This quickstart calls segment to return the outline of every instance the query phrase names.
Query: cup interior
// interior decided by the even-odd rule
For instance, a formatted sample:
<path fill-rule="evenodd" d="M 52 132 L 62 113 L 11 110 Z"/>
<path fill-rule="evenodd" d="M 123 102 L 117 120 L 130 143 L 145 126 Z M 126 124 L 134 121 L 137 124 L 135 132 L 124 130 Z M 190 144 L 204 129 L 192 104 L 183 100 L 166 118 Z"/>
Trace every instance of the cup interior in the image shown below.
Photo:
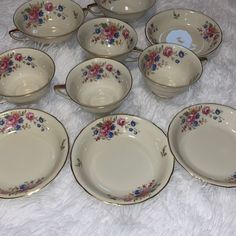
<path fill-rule="evenodd" d="M 146 34 L 149 41 L 154 44 L 157 43 L 167 42 L 168 43 L 174 43 L 185 47 L 195 52 L 199 56 L 204 56 L 208 54 L 218 47 L 221 42 L 222 36 L 221 30 L 217 23 L 207 16 L 199 12 L 192 11 L 192 10 L 177 9 L 175 10 L 169 10 L 161 12 L 156 15 L 149 20 L 146 26 Z"/>
<path fill-rule="evenodd" d="M 25 95 L 30 94 L 40 89 L 48 84 L 52 80 L 55 70 L 55 66 L 53 60 L 46 54 L 38 50 L 33 49 L 29 48 L 18 48 L 6 52 L 0 55 L 0 94 L 7 97 L 16 96 L 21 96 Z"/>
<path fill-rule="evenodd" d="M 116 61 L 108 59 L 102 59 L 96 58 L 84 62 L 75 67 L 69 74 L 67 78 L 66 85 L 66 89 L 69 96 L 76 102 L 83 106 L 92 107 L 102 107 L 116 103 L 120 101 L 127 96 L 131 88 L 132 84 L 132 80 L 131 75 L 128 69 L 122 64 Z"/>
<path fill-rule="evenodd" d="M 131 26 L 126 23 L 116 19 L 110 18 L 99 18 L 88 21 L 81 26 L 78 32 L 77 38 L 82 48 L 91 53 L 103 57 L 108 57 L 121 55 L 127 53 L 132 50 L 135 46 L 137 42 L 137 35 L 135 31 Z"/>
<path fill-rule="evenodd" d="M 157 44 L 151 46 L 144 50 L 140 56 L 139 61 L 139 65 L 140 69 L 146 78 L 158 84 L 170 87 L 178 87 L 187 86 L 193 83 L 201 77 L 202 71 L 202 65 L 198 57 L 194 53 L 187 49 L 178 45 L 172 44 Z"/>
<path fill-rule="evenodd" d="M 29 35 L 37 37 L 53 37 L 65 35 L 77 29 L 84 20 L 84 15 L 83 11 L 80 6 L 76 3 L 70 0 L 53 0 L 47 1 L 37 0 L 33 0 L 20 6 L 16 11 L 14 17 L 14 22 L 17 28 L 24 33 Z"/>

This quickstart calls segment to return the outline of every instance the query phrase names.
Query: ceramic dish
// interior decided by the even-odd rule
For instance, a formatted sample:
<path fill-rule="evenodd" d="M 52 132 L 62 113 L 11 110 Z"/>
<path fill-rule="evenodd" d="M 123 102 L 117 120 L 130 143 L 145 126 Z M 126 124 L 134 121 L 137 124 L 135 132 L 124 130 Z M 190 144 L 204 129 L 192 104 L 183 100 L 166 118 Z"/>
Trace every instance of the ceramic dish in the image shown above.
<path fill-rule="evenodd" d="M 144 0 L 146 1 L 140 0 L 128 0 L 130 1 L 124 0 L 118 0 L 120 1 L 114 0 L 95 0 L 95 3 L 91 4 L 87 7 L 90 12 L 96 16 L 100 15 L 103 13 L 105 16 L 112 17 L 128 22 L 133 21 L 135 21 L 144 15 L 149 9 L 153 7 L 156 1 L 157 0 Z M 98 7 L 100 11 L 93 10 Z"/>
<path fill-rule="evenodd" d="M 9 33 L 12 38 L 16 40 L 33 40 L 38 42 L 47 44 L 52 43 L 59 43 L 64 41 L 70 38 L 73 32 L 77 31 L 78 27 L 81 25 L 84 20 L 85 15 L 86 11 L 80 7 L 80 5 L 70 0 L 52 0 L 48 1 L 38 0 L 32 0 L 25 3 L 18 8 L 15 13 L 13 19 L 16 29 L 10 31 Z"/>
<path fill-rule="evenodd" d="M 147 39 L 153 44 L 165 42 L 170 43 L 175 43 L 183 46 L 193 51 L 200 57 L 208 57 L 212 53 L 218 48 L 222 41 L 222 32 L 218 24 L 214 20 L 200 12 L 184 9 L 171 9 L 159 13 L 152 17 L 148 22 L 145 27 Z"/>
<path fill-rule="evenodd" d="M 47 54 L 39 50 L 34 49 L 30 48 L 16 48 L 5 52 L 0 55 L 0 103 L 7 102 L 18 104 L 28 103 L 33 102 L 37 100 L 43 96 L 48 90 L 50 86 L 51 80 L 53 79 L 55 71 L 55 65 L 51 57 Z"/>
<path fill-rule="evenodd" d="M 86 22 L 79 28 L 77 36 L 78 41 L 81 47 L 87 52 L 87 56 L 91 58 L 92 57 L 100 57 L 113 58 L 117 60 L 124 61 L 127 57 L 129 52 L 138 50 L 140 50 L 136 48 L 137 41 L 138 39 L 136 31 L 128 24 L 119 20 L 112 18 L 107 18 L 103 17 L 101 18 L 97 18 L 90 20 Z"/>
<path fill-rule="evenodd" d="M 72 69 L 68 75 L 66 80 L 66 84 L 62 85 L 56 85 L 54 88 L 57 93 L 71 99 L 78 104 L 84 109 L 90 112 L 97 113 L 108 113 L 120 106 L 123 101 L 128 95 L 131 89 L 132 85 L 132 77 L 130 72 L 127 67 L 122 64 L 121 63 L 111 59 L 101 58 L 94 58 L 81 63 Z"/>
<path fill-rule="evenodd" d="M 14 110 L 9 110 L 0 114 L 0 194 L 0 198 L 15 198 L 33 194 L 33 193 L 37 192 L 48 184 L 54 179 L 65 164 L 69 150 L 69 141 L 67 133 L 64 127 L 56 118 L 49 114 L 39 110 L 31 109 L 18 109 Z"/>
<path fill-rule="evenodd" d="M 170 98 L 175 96 L 180 93 L 185 91 L 188 87 L 197 81 L 201 76 L 203 68 L 201 62 L 197 56 L 191 51 L 181 46 L 174 44 L 162 43 L 150 46 L 143 51 L 140 55 L 139 60 L 139 67 L 144 77 L 146 83 L 148 87 L 152 92 L 160 97 L 166 98 Z"/>
<path fill-rule="evenodd" d="M 96 198 L 107 203 L 122 205 L 132 204 L 141 202 L 153 197 L 161 191 L 167 184 L 171 176 L 174 166 L 174 159 L 169 149 L 166 136 L 161 129 L 148 121 L 138 117 L 123 114 L 104 117 L 96 120 L 83 129 L 75 140 L 71 153 L 71 166 L 75 177 L 79 184 L 90 194 Z"/>
<path fill-rule="evenodd" d="M 225 187 L 236 187 L 236 161 L 235 157 L 236 149 L 236 136 L 235 132 L 236 128 L 236 110 L 227 106 L 216 104 L 198 104 L 186 108 L 181 111 L 175 116 L 170 124 L 168 132 L 168 138 L 171 150 L 176 159 L 191 175 L 208 183 Z"/>

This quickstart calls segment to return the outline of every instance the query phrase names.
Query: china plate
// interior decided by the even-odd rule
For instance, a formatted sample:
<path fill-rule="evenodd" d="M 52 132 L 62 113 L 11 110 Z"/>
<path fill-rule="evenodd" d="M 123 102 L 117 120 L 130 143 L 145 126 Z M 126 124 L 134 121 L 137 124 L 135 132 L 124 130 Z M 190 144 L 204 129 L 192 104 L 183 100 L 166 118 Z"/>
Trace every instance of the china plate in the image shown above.
<path fill-rule="evenodd" d="M 235 156 L 236 150 L 236 110 L 225 105 L 206 103 L 191 106 L 184 109 L 175 116 L 170 124 L 168 131 L 168 139 L 171 150 L 177 161 L 193 176 L 211 184 L 226 187 L 236 187 L 236 160 Z"/>
<path fill-rule="evenodd" d="M 165 187 L 171 176 L 174 165 L 174 159 L 170 151 L 166 137 L 163 131 L 152 123 L 139 117 L 122 114 L 103 117 L 96 120 L 83 129 L 77 137 L 73 145 L 71 153 L 71 167 L 74 175 L 78 183 L 90 194 L 96 198 L 107 203 L 122 205 L 132 204 L 141 202 L 153 197 Z"/>
<path fill-rule="evenodd" d="M 56 118 L 49 114 L 39 110 L 31 109 L 17 109 L 15 110 L 9 110 L 0 114 L 0 194 L 0 198 L 14 198 L 32 194 L 49 184 L 57 175 L 64 165 L 66 161 L 69 149 L 69 139 L 66 131 L 64 127 Z"/>

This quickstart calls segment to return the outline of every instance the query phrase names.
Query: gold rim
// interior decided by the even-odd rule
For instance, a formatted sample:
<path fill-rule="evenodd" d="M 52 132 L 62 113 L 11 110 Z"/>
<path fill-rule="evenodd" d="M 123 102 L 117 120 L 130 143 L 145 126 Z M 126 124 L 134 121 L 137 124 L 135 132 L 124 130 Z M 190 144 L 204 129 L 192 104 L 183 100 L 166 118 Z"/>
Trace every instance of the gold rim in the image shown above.
<path fill-rule="evenodd" d="M 29 93 L 24 94 L 20 95 L 14 95 L 0 94 L 0 96 L 2 96 L 6 98 L 22 98 L 30 96 L 42 90 L 48 86 L 50 86 L 49 85 L 53 79 L 55 74 L 55 68 L 56 68 L 54 60 L 45 52 L 38 49 L 33 48 L 29 47 L 18 47 L 20 48 L 16 48 L 8 50 L 0 54 L 0 57 L 2 57 L 2 55 L 10 52 L 16 50 L 23 50 L 28 49 L 34 51 L 36 51 L 45 55 L 52 62 L 53 66 L 53 71 L 52 75 L 46 84 L 40 88 L 36 90 Z"/>
<path fill-rule="evenodd" d="M 206 105 L 214 105 L 228 108 L 234 111 L 236 111 L 236 109 L 230 106 L 222 104 L 216 103 L 197 103 L 199 104 L 194 104 L 186 107 L 176 113 L 169 124 L 167 134 L 167 138 L 169 147 L 172 154 L 177 162 L 181 165 L 184 170 L 188 172 L 191 176 L 205 183 L 220 187 L 227 188 L 232 188 L 236 187 L 236 182 L 234 185 L 230 183 L 228 183 L 232 185 L 223 185 L 219 184 L 219 182 L 212 180 L 209 178 L 202 176 L 195 172 L 181 161 L 177 155 L 175 155 L 171 144 L 170 141 L 170 132 L 171 126 L 176 118 L 187 109 L 193 107 L 193 106 Z"/>
<path fill-rule="evenodd" d="M 147 39 L 149 43 L 153 44 L 153 43 L 149 36 L 148 37 L 147 26 L 153 18 L 154 18 L 158 15 L 162 13 L 164 13 L 170 11 L 179 11 L 177 10 L 186 11 L 190 11 L 203 16 L 209 18 L 207 19 L 211 19 L 218 27 L 220 31 L 220 40 L 218 45 L 207 53 L 201 55 L 201 53 L 199 56 L 197 55 L 199 57 L 207 57 L 215 51 L 221 44 L 223 40 L 223 33 L 221 28 L 217 22 L 212 18 L 199 11 L 196 11 L 191 9 L 177 8 L 172 8 L 174 9 L 169 9 L 161 11 L 154 15 L 149 18 L 145 25 L 145 34 Z M 161 43 L 163 42 L 158 42 L 158 44 Z"/>
<path fill-rule="evenodd" d="M 152 195 L 140 201 L 129 203 L 118 203 L 114 200 L 109 201 L 108 199 L 107 201 L 102 198 L 99 197 L 94 194 L 90 193 L 89 190 L 87 190 L 85 186 L 83 186 L 77 178 L 72 164 L 72 154 L 74 147 L 75 144 L 77 140 L 84 130 L 94 123 L 101 119 L 108 117 L 123 115 L 140 119 L 145 121 L 155 126 L 164 135 L 166 139 L 166 143 L 168 144 L 167 137 L 164 131 L 154 123 L 153 122 L 149 120 L 136 115 L 133 115 L 125 113 L 116 113 L 118 114 L 114 114 L 102 117 L 94 120 L 88 124 L 83 128 L 81 130 L 75 139 L 72 145 L 70 155 L 70 166 L 74 177 L 77 183 L 81 186 L 83 190 L 91 196 L 100 201 L 105 202 L 103 203 L 119 206 L 127 206 L 139 204 L 151 199 L 158 195 L 167 185 L 170 181 L 174 170 L 175 164 L 175 159 L 171 151 L 170 150 L 170 154 L 172 157 L 172 169 L 171 169 L 169 177 L 167 179 L 166 183 L 156 192 Z"/>
<path fill-rule="evenodd" d="M 67 138 L 67 145 L 68 147 L 67 152 L 65 156 L 65 159 L 58 171 L 51 177 L 53 178 L 49 178 L 49 181 L 43 181 L 40 185 L 42 185 L 41 187 L 36 189 L 34 188 L 28 191 L 27 191 L 23 194 L 15 196 L 6 197 L 0 196 L 0 199 L 5 199 L 9 200 L 24 197 L 31 196 L 31 195 L 40 191 L 51 183 L 59 174 L 65 165 L 68 159 L 69 154 L 70 150 L 70 144 L 69 137 L 67 131 L 65 127 L 60 120 L 53 115 L 45 111 L 39 109 L 33 108 L 21 108 L 17 109 L 9 109 L 4 111 L 0 113 L 0 116 L 5 113 L 11 112 L 14 111 L 19 111 L 23 110 L 36 111 L 41 112 L 55 119 L 56 122 L 58 122 L 64 130 L 65 133 Z M 44 182 L 46 183 L 44 184 L 43 184 Z"/>

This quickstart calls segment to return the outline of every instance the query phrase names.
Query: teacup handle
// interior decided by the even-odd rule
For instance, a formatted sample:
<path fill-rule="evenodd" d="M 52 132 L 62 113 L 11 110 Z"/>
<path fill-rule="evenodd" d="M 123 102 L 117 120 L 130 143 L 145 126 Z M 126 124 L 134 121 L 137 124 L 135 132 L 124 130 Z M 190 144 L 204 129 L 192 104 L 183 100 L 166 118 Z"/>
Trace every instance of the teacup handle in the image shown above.
<path fill-rule="evenodd" d="M 66 92 L 66 85 L 64 84 L 58 84 L 60 85 L 55 85 L 54 88 L 55 93 L 67 99 L 70 99 Z"/>
<path fill-rule="evenodd" d="M 137 47 L 133 47 L 135 48 L 131 51 L 138 54 L 138 56 L 134 57 L 128 56 L 125 61 L 128 62 L 136 62 L 138 60 L 139 54 L 143 52 L 143 50 Z"/>
<path fill-rule="evenodd" d="M 203 66 L 207 64 L 206 63 L 208 62 L 208 59 L 205 57 L 201 57 L 199 58 Z"/>
<path fill-rule="evenodd" d="M 98 8 L 98 7 L 97 3 L 91 3 L 93 4 L 89 4 L 87 7 L 87 10 L 92 14 L 95 16 L 103 16 L 103 13 L 98 9 L 100 11 L 94 11 L 93 8 Z"/>
<path fill-rule="evenodd" d="M 24 41 L 28 40 L 26 41 L 30 40 L 21 32 L 16 28 L 14 29 L 9 31 L 9 35 L 12 36 L 10 37 L 18 41 Z"/>
<path fill-rule="evenodd" d="M 0 97 L 0 104 L 3 104 L 7 102 L 7 101 L 4 97 Z"/>

